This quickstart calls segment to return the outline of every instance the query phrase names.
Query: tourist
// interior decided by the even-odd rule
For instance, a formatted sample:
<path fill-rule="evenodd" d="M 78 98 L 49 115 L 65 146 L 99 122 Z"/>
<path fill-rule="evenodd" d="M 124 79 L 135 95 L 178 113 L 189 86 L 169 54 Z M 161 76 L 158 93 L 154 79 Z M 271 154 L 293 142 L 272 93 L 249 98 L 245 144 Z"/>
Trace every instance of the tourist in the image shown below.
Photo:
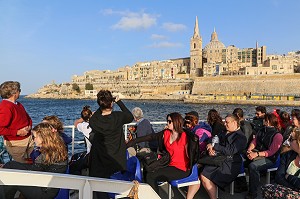
<path fill-rule="evenodd" d="M 17 101 L 20 96 L 21 90 L 19 82 L 15 81 L 6 81 L 0 85 L 0 91 L 2 99 L 3 99 L 0 104 L 0 135 L 2 135 L 4 139 L 4 144 L 8 152 L 16 162 L 26 162 L 25 158 L 29 157 L 29 155 L 33 149 L 33 142 L 30 135 L 31 135 L 32 120 L 21 103 Z"/>
<path fill-rule="evenodd" d="M 240 127 L 247 139 L 247 147 L 245 147 L 245 149 L 242 154 L 246 154 L 246 150 L 248 147 L 248 146 L 252 140 L 253 136 L 253 134 L 255 134 L 252 124 L 244 119 L 244 114 L 242 109 L 240 108 L 235 108 L 233 112 L 233 114 L 237 115 L 237 116 L 239 119 Z M 235 179 L 234 193 L 235 192 L 240 193 L 248 190 L 248 186 L 247 184 L 246 177 L 244 176 L 242 176 Z"/>
<path fill-rule="evenodd" d="M 90 153 L 90 171 L 89 175 L 93 177 L 108 178 L 114 173 L 120 171 L 126 170 L 126 151 L 125 136 L 123 132 L 123 125 L 132 122 L 134 118 L 131 112 L 130 112 L 119 98 L 119 96 L 113 97 L 110 91 L 106 90 L 100 90 L 97 95 L 97 101 L 99 108 L 92 116 L 89 121 L 90 126 L 92 129 L 92 133 L 94 133 L 94 137 L 92 141 L 92 145 Z M 107 193 L 98 193 L 94 194 L 94 198 L 108 198 Z M 121 109 L 121 111 L 113 111 L 113 105 L 116 103 Z"/>
<path fill-rule="evenodd" d="M 189 135 L 183 130 L 183 118 L 179 113 L 175 112 L 167 115 L 167 128 L 159 133 L 152 134 L 137 138 L 132 140 L 127 143 L 127 147 L 133 146 L 137 143 L 148 141 L 157 140 L 159 144 L 159 151 L 167 151 L 170 155 L 170 161 L 168 166 L 158 169 L 153 172 L 147 172 L 146 177 L 146 182 L 159 194 L 158 182 L 170 181 L 183 178 L 188 176 L 193 165 L 192 161 L 194 157 L 192 153 L 194 147 L 198 145 L 189 144 L 188 139 Z M 198 146 L 196 149 L 198 150 Z"/>
<path fill-rule="evenodd" d="M 75 120 L 74 125 L 80 133 L 81 132 L 84 136 L 87 149 L 87 153 L 89 153 L 91 148 L 91 143 L 89 139 L 90 135 L 90 134 L 92 130 L 89 125 L 89 120 L 93 113 L 92 112 L 90 108 L 90 106 L 84 106 L 81 112 L 81 118 Z"/>
<path fill-rule="evenodd" d="M 67 148 L 69 143 L 70 144 L 72 142 L 72 138 L 66 134 L 64 132 L 63 123 L 57 116 L 53 115 L 49 116 L 47 116 L 43 118 L 42 122 L 45 122 L 51 124 L 56 131 L 62 138 L 66 146 Z"/>
<path fill-rule="evenodd" d="M 280 114 L 280 116 L 282 119 L 282 127 L 283 127 L 281 132 L 283 135 L 283 141 L 284 141 L 281 147 L 281 154 L 289 150 L 290 150 L 290 146 L 288 140 L 292 131 L 293 127 L 300 127 L 299 123 L 300 119 L 300 110 L 298 109 L 293 109 L 291 112 L 291 119 L 289 114 L 286 112 L 285 111 Z M 298 120 L 297 118 L 298 116 Z"/>
<path fill-rule="evenodd" d="M 224 189 L 229 184 L 239 175 L 242 162 L 241 154 L 245 148 L 247 140 L 244 134 L 241 130 L 239 126 L 239 118 L 235 115 L 231 114 L 226 116 L 225 121 L 226 131 L 221 131 L 218 135 L 219 139 L 219 143 L 210 143 L 207 145 L 207 149 L 209 156 L 216 156 L 217 152 L 218 155 L 227 156 L 220 166 L 204 165 L 203 169 L 200 175 L 200 179 L 201 183 L 204 187 L 209 195 L 210 199 L 217 199 L 217 187 Z M 187 195 L 187 199 L 192 199 L 197 192 L 201 185 L 196 185 L 190 186 Z"/>
<path fill-rule="evenodd" d="M 280 164 L 276 173 L 275 182 L 277 184 L 267 184 L 262 187 L 262 193 L 263 197 L 267 199 L 296 198 L 300 198 L 300 180 L 299 176 L 300 170 L 300 128 L 298 127 L 294 127 L 291 134 L 289 138 L 289 143 L 291 150 L 287 152 L 282 155 L 280 160 Z"/>
<path fill-rule="evenodd" d="M 199 137 L 199 151 L 200 155 L 206 152 L 206 145 L 208 141 L 211 137 L 211 132 L 208 130 L 204 128 L 202 128 L 203 126 L 198 123 L 199 117 L 197 112 L 193 111 L 186 113 L 184 120 L 184 129 L 187 130 L 196 135 Z"/>
<path fill-rule="evenodd" d="M 226 128 L 223 121 L 222 122 L 222 117 L 220 115 L 215 109 L 211 109 L 211 111 L 210 109 L 208 113 L 207 120 L 208 124 L 212 127 L 212 136 L 214 136 L 220 133 L 221 132 L 226 131 Z"/>
<path fill-rule="evenodd" d="M 72 138 L 64 133 L 63 130 L 64 132 L 63 124 L 61 120 L 56 116 L 54 115 L 50 115 L 52 116 L 45 116 L 42 121 L 42 123 L 49 123 L 53 128 L 54 133 L 58 133 L 59 136 L 63 139 L 64 143 L 65 146 L 68 151 L 68 143 L 69 145 L 72 141 Z M 40 149 L 39 147 L 35 147 L 35 148 L 30 155 L 32 161 L 36 161 L 35 160 L 40 154 Z"/>
<path fill-rule="evenodd" d="M 266 107 L 264 106 L 259 106 L 255 108 L 256 112 L 255 111 L 255 116 L 252 121 L 252 125 L 253 123 L 255 133 L 262 129 L 264 126 L 264 119 L 266 112 Z"/>
<path fill-rule="evenodd" d="M 34 164 L 28 164 L 11 161 L 5 164 L 2 168 L 13 169 L 27 170 L 47 172 L 61 173 L 65 173 L 67 169 L 68 160 L 68 156 L 66 148 L 59 134 L 55 133 L 55 129 L 49 124 L 45 123 L 40 123 L 32 129 L 32 137 L 34 141 L 36 146 L 40 148 L 40 155 L 36 159 Z M 0 199 L 13 199 L 17 190 L 26 198 L 35 199 L 53 199 L 58 193 L 59 189 L 55 188 L 44 187 L 30 186 L 6 185 L 7 186 L 1 185 L 0 188 Z"/>
<path fill-rule="evenodd" d="M 136 137 L 141 137 L 150 134 L 155 133 L 153 129 L 151 124 L 150 124 L 149 120 L 145 119 L 143 113 L 142 109 L 138 107 L 136 107 L 132 109 L 132 113 L 134 117 L 134 119 L 137 123 L 136 124 L 136 128 L 134 133 L 136 134 Z M 140 152 L 146 151 L 144 152 L 156 151 L 157 149 L 157 142 L 155 141 L 151 141 L 153 142 L 143 142 L 138 144 L 139 149 L 139 153 Z"/>
<path fill-rule="evenodd" d="M 260 179 L 260 171 L 266 170 L 275 163 L 278 157 L 283 138 L 278 128 L 279 125 L 277 117 L 272 113 L 268 113 L 263 117 L 265 117 L 264 122 L 264 127 L 256 133 L 255 138 L 251 142 L 248 148 L 247 152 L 249 176 L 249 191 L 247 195 L 246 194 L 246 199 L 253 199 L 257 197 L 257 193 Z"/>

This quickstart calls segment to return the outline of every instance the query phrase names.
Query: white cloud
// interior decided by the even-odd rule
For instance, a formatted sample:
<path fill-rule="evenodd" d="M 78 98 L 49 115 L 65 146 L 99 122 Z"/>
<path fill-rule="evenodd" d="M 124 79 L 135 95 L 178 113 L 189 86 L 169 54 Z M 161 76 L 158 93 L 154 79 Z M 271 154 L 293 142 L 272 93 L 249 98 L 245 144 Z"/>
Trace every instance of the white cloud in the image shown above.
<path fill-rule="evenodd" d="M 168 23 L 164 23 L 162 27 L 167 30 L 171 32 L 174 32 L 184 30 L 187 28 L 186 26 L 182 24 Z"/>
<path fill-rule="evenodd" d="M 180 43 L 165 42 L 161 42 L 159 43 L 155 43 L 149 46 L 151 48 L 170 48 L 180 47 L 184 46 Z"/>
<path fill-rule="evenodd" d="M 167 39 L 167 37 L 163 35 L 156 34 L 152 34 L 151 37 L 151 39 L 156 40 L 162 40 Z"/>
<path fill-rule="evenodd" d="M 143 11 L 139 12 L 121 11 L 115 11 L 111 9 L 106 9 L 100 12 L 104 15 L 120 15 L 122 16 L 118 23 L 114 24 L 112 27 L 113 29 L 117 29 L 126 30 L 126 31 L 130 30 L 147 29 L 155 25 L 158 17 L 158 15 L 153 15 L 146 13 Z"/>

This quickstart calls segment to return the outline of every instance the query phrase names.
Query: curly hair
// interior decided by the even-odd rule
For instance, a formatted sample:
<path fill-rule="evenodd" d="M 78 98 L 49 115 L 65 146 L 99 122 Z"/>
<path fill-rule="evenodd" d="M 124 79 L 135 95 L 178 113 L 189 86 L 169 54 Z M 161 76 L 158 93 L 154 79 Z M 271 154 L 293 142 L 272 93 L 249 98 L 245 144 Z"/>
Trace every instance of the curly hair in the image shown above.
<path fill-rule="evenodd" d="M 67 160 L 68 156 L 67 149 L 65 145 L 63 140 L 59 134 L 59 133 L 55 132 L 54 128 L 51 124 L 47 123 L 41 123 L 37 125 L 31 130 L 37 134 L 35 135 L 41 138 L 42 142 L 40 150 L 41 154 L 44 155 L 44 164 L 49 165 Z"/>
<path fill-rule="evenodd" d="M 109 90 L 100 90 L 97 95 L 97 102 L 100 107 L 101 110 L 112 108 L 112 103 L 114 102 L 115 98 L 114 98 Z"/>
<path fill-rule="evenodd" d="M 51 124 L 54 129 L 56 129 L 59 133 L 63 133 L 64 130 L 63 126 L 64 126 L 62 122 L 57 116 L 53 115 L 49 116 L 45 116 L 43 119 L 43 122 Z"/>

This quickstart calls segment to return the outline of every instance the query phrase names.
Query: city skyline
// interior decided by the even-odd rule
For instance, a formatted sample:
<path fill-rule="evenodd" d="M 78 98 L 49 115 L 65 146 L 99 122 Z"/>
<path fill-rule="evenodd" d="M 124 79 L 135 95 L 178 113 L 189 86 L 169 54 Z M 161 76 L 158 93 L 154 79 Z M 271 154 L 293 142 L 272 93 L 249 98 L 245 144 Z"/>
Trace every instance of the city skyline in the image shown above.
<path fill-rule="evenodd" d="M 185 57 L 189 57 L 190 39 L 192 37 L 196 16 L 198 17 L 200 33 L 203 40 L 203 47 L 209 43 L 211 33 L 215 28 L 220 40 L 225 46 L 234 45 L 240 48 L 254 48 L 257 42 L 261 45 L 267 46 L 267 54 L 286 54 L 290 51 L 300 50 L 300 41 L 298 37 L 300 30 L 298 23 L 300 2 L 296 0 L 286 1 L 277 0 L 253 1 L 230 1 L 193 2 L 169 1 L 123 1 L 119 3 L 115 1 L 100 2 L 91 0 L 89 4 L 70 1 L 46 1 L 42 2 L 34 0 L 29 2 L 25 1 L 0 1 L 0 19 L 3 31 L 0 31 L 0 64 L 2 71 L 0 76 L 2 81 L 12 80 L 19 81 L 22 87 L 22 94 L 29 94 L 35 92 L 44 85 L 50 83 L 55 79 L 55 83 L 69 82 L 73 74 L 82 75 L 85 71 L 94 70 L 115 70 L 126 65 L 131 66 L 137 62 L 172 59 Z"/>

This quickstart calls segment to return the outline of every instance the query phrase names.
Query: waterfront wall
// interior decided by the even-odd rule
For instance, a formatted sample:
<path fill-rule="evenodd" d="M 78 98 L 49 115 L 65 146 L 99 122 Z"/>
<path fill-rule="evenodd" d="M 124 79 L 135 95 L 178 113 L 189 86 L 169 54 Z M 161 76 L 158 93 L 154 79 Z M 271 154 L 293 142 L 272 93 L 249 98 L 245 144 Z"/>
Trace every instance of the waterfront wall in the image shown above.
<path fill-rule="evenodd" d="M 199 77 L 195 79 L 194 84 L 192 91 L 192 94 L 197 95 L 236 95 L 240 96 L 245 95 L 245 96 L 256 95 L 271 95 L 294 96 L 300 96 L 300 89 L 297 88 L 300 84 L 300 74 L 287 74 L 285 75 L 271 75 L 249 76 L 228 76 L 206 77 Z"/>

